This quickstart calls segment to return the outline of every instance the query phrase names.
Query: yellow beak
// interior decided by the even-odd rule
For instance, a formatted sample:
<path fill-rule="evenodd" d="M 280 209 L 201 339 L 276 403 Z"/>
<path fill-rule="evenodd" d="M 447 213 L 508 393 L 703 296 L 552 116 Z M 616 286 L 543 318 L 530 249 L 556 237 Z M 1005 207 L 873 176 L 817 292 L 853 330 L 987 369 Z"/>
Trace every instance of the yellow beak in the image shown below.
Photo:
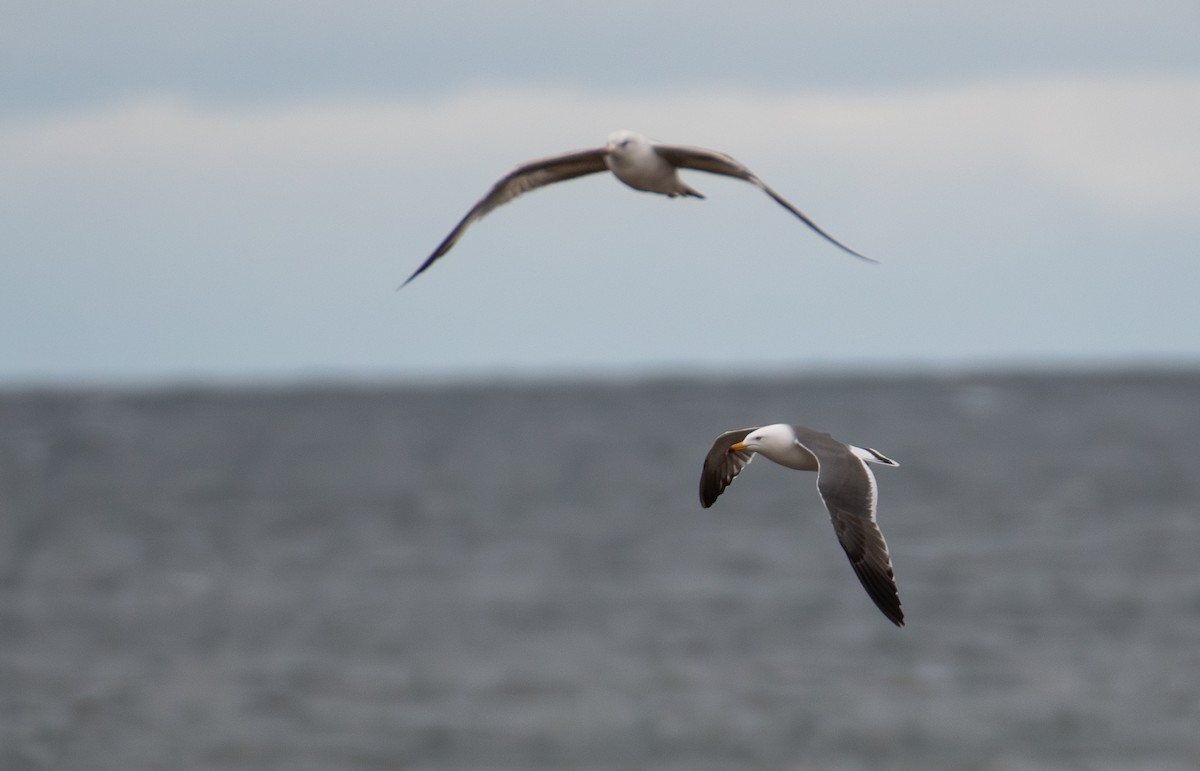
<path fill-rule="evenodd" d="M 744 442 L 737 442 L 730 446 L 728 452 L 742 451 L 746 449 L 746 446 Z"/>

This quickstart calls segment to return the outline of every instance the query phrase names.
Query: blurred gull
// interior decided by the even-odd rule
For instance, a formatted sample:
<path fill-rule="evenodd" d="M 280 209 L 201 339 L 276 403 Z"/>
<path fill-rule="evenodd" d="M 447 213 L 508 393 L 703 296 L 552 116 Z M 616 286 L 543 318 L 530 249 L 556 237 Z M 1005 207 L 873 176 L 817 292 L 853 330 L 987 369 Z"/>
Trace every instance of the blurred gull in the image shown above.
<path fill-rule="evenodd" d="M 699 487 L 702 505 L 707 509 L 751 460 L 756 452 L 781 465 L 797 470 L 816 471 L 818 492 L 830 514 L 838 538 L 856 574 L 869 595 L 886 617 L 898 626 L 904 626 L 904 621 L 888 548 L 876 521 L 876 482 L 867 462 L 898 467 L 896 462 L 876 451 L 842 443 L 829 435 L 800 426 L 774 424 L 766 426 L 729 431 L 718 436 L 705 459 Z"/>
<path fill-rule="evenodd" d="M 875 262 L 838 241 L 733 158 L 716 151 L 690 146 L 660 144 L 632 131 L 620 130 L 610 135 L 604 147 L 573 151 L 528 162 L 519 166 L 497 182 L 491 189 L 462 219 L 436 249 L 402 285 L 406 285 L 452 248 L 470 224 L 520 195 L 543 186 L 606 170 L 610 170 L 621 181 L 634 189 L 663 194 L 669 197 L 685 196 L 705 198 L 681 180 L 676 172 L 682 167 L 741 179 L 754 184 L 824 238 L 855 257 Z"/>

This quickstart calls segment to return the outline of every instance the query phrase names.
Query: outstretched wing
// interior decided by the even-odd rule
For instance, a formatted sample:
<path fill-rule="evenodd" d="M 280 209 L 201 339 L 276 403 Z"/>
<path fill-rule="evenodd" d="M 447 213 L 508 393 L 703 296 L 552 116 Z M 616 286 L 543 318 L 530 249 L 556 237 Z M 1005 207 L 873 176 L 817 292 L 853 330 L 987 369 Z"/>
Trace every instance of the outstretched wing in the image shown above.
<path fill-rule="evenodd" d="M 450 250 L 465 231 L 468 226 L 494 209 L 512 200 L 522 194 L 547 185 L 606 170 L 604 147 L 569 152 L 529 162 L 521 165 L 499 180 L 481 200 L 469 211 L 435 250 L 401 286 L 406 285 L 423 272 L 435 261 Z"/>
<path fill-rule="evenodd" d="M 767 185 L 747 168 L 731 157 L 719 152 L 703 148 L 688 146 L 655 144 L 654 149 L 666 161 L 676 167 L 693 169 L 743 180 L 755 185 L 817 233 L 836 246 L 852 255 L 871 262 L 878 262 L 859 253 L 839 241 L 820 227 L 809 217 Z"/>
<path fill-rule="evenodd" d="M 819 464 L 817 486 L 820 494 L 830 514 L 837 537 L 862 585 L 879 609 L 896 625 L 903 626 L 904 620 L 888 547 L 876 520 L 876 486 L 874 476 L 864 461 L 843 444 L 824 435 L 813 434 L 804 438 L 802 445 L 816 456 Z"/>
<path fill-rule="evenodd" d="M 754 451 L 730 451 L 731 446 L 743 440 L 758 427 L 751 427 L 726 432 L 717 437 L 705 458 L 699 485 L 700 500 L 704 508 L 710 507 L 730 483 L 753 458 Z"/>

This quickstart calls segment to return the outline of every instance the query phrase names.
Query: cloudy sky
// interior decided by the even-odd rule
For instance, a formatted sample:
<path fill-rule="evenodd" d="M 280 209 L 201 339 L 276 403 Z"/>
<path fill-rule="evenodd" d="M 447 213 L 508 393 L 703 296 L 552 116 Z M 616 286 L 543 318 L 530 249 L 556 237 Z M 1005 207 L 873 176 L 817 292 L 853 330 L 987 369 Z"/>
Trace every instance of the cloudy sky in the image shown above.
<path fill-rule="evenodd" d="M 0 3 L 0 384 L 335 378 L 458 378 L 968 367 L 1200 365 L 1200 2 L 912 2 L 644 2 L 240 2 Z M 738 158 L 842 241 L 881 261 L 871 266 L 834 249 L 748 184 L 694 172 L 688 179 L 708 200 L 671 200 L 630 190 L 603 174 L 531 193 L 476 224 L 449 255 L 399 293 L 397 287 L 490 185 L 518 161 L 599 143 L 622 126 L 661 140 L 718 148 Z"/>

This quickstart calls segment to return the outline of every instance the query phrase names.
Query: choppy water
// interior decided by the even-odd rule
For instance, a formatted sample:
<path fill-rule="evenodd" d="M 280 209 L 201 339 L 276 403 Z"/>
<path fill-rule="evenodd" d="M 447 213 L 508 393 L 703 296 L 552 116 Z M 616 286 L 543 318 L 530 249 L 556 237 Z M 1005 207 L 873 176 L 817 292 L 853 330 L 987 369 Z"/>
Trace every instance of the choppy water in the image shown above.
<path fill-rule="evenodd" d="M 44 393 L 0 394 L 0 769 L 29 769 L 1196 769 L 1200 760 L 1200 376 L 1148 375 L 779 380 L 754 386 L 702 382 L 434 388 Z M 891 547 L 909 626 L 896 629 L 876 610 L 853 577 L 807 475 L 756 462 L 711 510 L 700 509 L 695 491 L 701 458 L 715 434 L 725 429 L 775 421 L 802 422 L 897 458 L 900 469 L 879 468 L 880 521 Z"/>

